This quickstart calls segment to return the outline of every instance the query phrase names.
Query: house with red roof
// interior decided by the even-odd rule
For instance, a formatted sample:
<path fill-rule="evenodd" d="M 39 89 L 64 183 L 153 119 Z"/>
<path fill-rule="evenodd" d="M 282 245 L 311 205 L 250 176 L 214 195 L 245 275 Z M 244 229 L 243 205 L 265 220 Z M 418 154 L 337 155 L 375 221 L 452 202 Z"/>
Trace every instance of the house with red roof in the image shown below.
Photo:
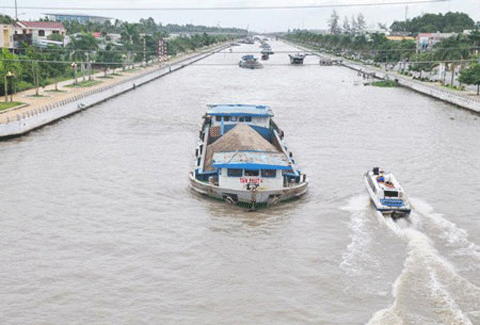
<path fill-rule="evenodd" d="M 31 39 L 32 42 L 40 45 L 44 45 L 48 42 L 47 37 L 53 34 L 57 34 L 65 36 L 67 31 L 62 22 L 58 22 L 38 21 L 19 21 L 15 23 L 15 34 L 14 39 L 17 39 L 18 41 L 22 41 L 22 39 Z"/>

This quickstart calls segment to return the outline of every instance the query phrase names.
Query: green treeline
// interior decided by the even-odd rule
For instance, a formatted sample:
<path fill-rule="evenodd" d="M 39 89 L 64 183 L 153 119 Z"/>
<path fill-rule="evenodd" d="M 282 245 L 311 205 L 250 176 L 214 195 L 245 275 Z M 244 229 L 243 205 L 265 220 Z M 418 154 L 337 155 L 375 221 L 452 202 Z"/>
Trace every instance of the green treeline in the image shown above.
<path fill-rule="evenodd" d="M 438 14 L 425 14 L 421 16 L 413 18 L 414 19 L 403 21 L 396 21 L 390 26 L 390 30 L 394 33 L 406 32 L 410 35 L 415 35 L 419 33 L 433 33 L 437 32 L 444 33 L 460 33 L 466 30 L 471 30 L 477 27 L 474 21 L 466 13 L 457 13 L 449 12 L 444 15 L 440 13 Z"/>
<path fill-rule="evenodd" d="M 15 55 L 4 48 L 0 53 L 0 80 L 4 80 L 8 73 L 13 82 L 8 82 L 8 93 L 27 89 L 40 87 L 75 77 L 71 65 L 74 61 L 77 65 L 78 76 L 86 75 L 89 66 L 94 70 L 103 70 L 131 65 L 140 62 L 154 60 L 157 56 L 158 41 L 162 38 L 166 39 L 168 55 L 173 56 L 184 52 L 188 52 L 217 43 L 233 39 L 229 34 L 211 35 L 206 32 L 241 33 L 241 30 L 189 25 L 184 26 L 172 25 L 163 26 L 154 22 L 153 18 L 141 19 L 139 23 L 130 23 L 117 20 L 113 24 L 108 21 L 102 24 L 88 22 L 82 25 L 76 21 L 68 22 L 64 24 L 67 30 L 68 44 L 64 47 L 49 45 L 45 48 L 32 45 L 23 44 L 20 48 L 15 49 Z M 185 36 L 169 37 L 174 31 L 196 33 L 191 36 Z M 63 36 L 56 34 L 48 37 L 50 41 L 63 41 Z M 7 16 L 0 16 L 0 20 L 6 23 L 13 23 L 12 19 Z M 101 41 L 92 35 L 95 32 L 101 33 Z M 5 88 L 0 86 L 0 96 L 5 94 Z M 120 37 L 114 38 L 108 34 L 113 34 Z"/>
<path fill-rule="evenodd" d="M 426 51 L 421 51 L 417 49 L 416 41 L 411 39 L 395 40 L 389 40 L 385 34 L 379 32 L 373 33 L 361 32 L 353 33 L 339 29 L 338 16 L 334 13 L 330 21 L 331 30 L 337 33 L 321 34 L 300 30 L 296 30 L 284 36 L 288 40 L 321 51 L 341 56 L 348 59 L 379 66 L 394 65 L 401 63 L 408 67 L 408 70 L 429 72 L 441 64 L 445 64 L 450 71 L 452 77 L 450 84 L 453 84 L 453 77 L 457 68 L 461 66 L 460 74 L 465 73 L 479 61 L 480 39 L 480 32 L 477 25 L 465 14 L 453 13 L 435 15 L 426 14 L 405 23 L 412 28 L 411 36 L 418 35 L 413 30 L 424 31 L 429 30 L 430 26 L 443 26 L 443 31 L 450 30 L 459 31 L 451 36 L 443 39 L 434 44 L 433 48 Z M 478 80 L 473 77 L 468 78 L 464 77 L 460 81 L 464 83 L 478 85 Z M 400 25 L 396 21 L 391 28 L 396 28 Z M 468 33 L 463 33 L 463 31 L 470 29 Z M 443 79 L 444 84 L 449 82 Z"/>

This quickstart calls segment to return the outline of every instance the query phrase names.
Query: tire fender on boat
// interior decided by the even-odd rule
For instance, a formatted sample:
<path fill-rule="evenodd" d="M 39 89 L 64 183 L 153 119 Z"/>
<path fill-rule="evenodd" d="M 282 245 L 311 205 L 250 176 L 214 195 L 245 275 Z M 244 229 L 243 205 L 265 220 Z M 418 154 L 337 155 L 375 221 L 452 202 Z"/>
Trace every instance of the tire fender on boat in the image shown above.
<path fill-rule="evenodd" d="M 230 196 L 226 196 L 225 199 L 226 203 L 230 205 L 233 205 L 235 203 L 234 199 Z"/>
<path fill-rule="evenodd" d="M 273 206 L 279 203 L 280 199 L 277 195 L 276 197 L 273 197 L 268 200 L 267 205 L 268 206 Z"/>

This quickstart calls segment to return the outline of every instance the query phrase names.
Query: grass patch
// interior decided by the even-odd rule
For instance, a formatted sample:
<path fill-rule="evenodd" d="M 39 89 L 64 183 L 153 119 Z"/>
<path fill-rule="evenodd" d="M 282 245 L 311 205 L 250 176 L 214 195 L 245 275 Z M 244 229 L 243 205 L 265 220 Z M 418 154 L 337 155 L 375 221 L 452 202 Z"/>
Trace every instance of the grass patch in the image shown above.
<path fill-rule="evenodd" d="M 77 82 L 79 83 L 75 85 L 75 84 L 66 85 L 65 87 L 77 88 L 88 87 L 94 86 L 99 84 L 103 82 L 102 81 L 96 80 L 87 80 L 83 81 Z"/>
<path fill-rule="evenodd" d="M 398 83 L 396 81 L 390 80 L 384 80 L 380 81 L 376 81 L 371 83 L 372 86 L 381 87 L 394 87 L 398 86 Z"/>
<path fill-rule="evenodd" d="M 453 86 L 449 84 L 445 84 L 444 87 L 445 87 L 452 90 L 464 91 L 465 90 L 465 86 L 458 87 L 454 85 Z"/>
<path fill-rule="evenodd" d="M 61 89 L 54 90 L 56 89 L 52 89 L 50 90 L 45 90 L 45 92 L 54 92 L 63 93 L 67 91 L 64 90 L 59 90 Z"/>
<path fill-rule="evenodd" d="M 0 111 L 3 111 L 13 107 L 14 107 L 18 106 L 24 103 L 20 102 L 0 102 Z"/>
<path fill-rule="evenodd" d="M 108 76 L 98 76 L 97 78 L 107 79 L 111 79 L 115 78 L 111 75 L 106 75 Z"/>
<path fill-rule="evenodd" d="M 124 72 L 131 73 L 132 73 L 140 71 L 140 69 L 136 68 L 128 70 L 127 70 Z"/>
<path fill-rule="evenodd" d="M 27 97 L 39 98 L 46 97 L 50 97 L 48 96 L 43 95 L 37 94 L 39 95 L 35 94 L 33 95 L 28 95 Z"/>

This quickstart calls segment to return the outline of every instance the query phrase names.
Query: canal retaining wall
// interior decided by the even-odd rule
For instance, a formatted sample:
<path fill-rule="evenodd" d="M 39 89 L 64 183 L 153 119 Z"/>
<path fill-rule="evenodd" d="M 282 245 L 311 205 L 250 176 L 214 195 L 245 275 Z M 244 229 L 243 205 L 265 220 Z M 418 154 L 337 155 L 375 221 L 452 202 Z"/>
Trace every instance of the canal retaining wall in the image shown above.
<path fill-rule="evenodd" d="M 403 76 L 393 71 L 388 72 L 365 65 L 364 65 L 341 58 L 341 65 L 356 71 L 367 74 L 376 78 L 384 80 L 396 80 L 400 86 L 408 88 L 417 92 L 431 97 L 480 114 L 480 97 L 464 91 L 460 91 L 451 90 L 443 86 L 431 84 Z M 307 52 L 313 53 L 321 57 L 327 57 L 333 60 L 339 61 L 340 58 L 324 53 L 320 53 L 316 51 L 288 42 L 291 45 Z"/>
<path fill-rule="evenodd" d="M 3 123 L 0 123 L 0 138 L 13 137 L 21 135 L 70 115 L 74 114 L 104 101 L 134 89 L 144 84 L 190 65 L 211 55 L 228 47 L 229 46 L 221 46 L 206 52 L 179 61 L 140 75 L 136 75 L 124 80 L 119 83 L 106 86 L 98 86 L 74 96 L 58 101 L 54 101 L 41 107 L 24 110 L 20 113 L 15 114 L 15 111 L 10 111 L 3 119 Z"/>
<path fill-rule="evenodd" d="M 351 69 L 374 76 L 376 78 L 384 80 L 395 80 L 399 85 L 431 97 L 460 107 L 480 114 L 480 101 L 468 93 L 460 91 L 453 91 L 443 86 L 431 85 L 426 82 L 417 81 L 407 77 L 405 77 L 396 73 L 390 73 L 371 68 L 347 61 L 343 61 L 342 65 Z"/>

